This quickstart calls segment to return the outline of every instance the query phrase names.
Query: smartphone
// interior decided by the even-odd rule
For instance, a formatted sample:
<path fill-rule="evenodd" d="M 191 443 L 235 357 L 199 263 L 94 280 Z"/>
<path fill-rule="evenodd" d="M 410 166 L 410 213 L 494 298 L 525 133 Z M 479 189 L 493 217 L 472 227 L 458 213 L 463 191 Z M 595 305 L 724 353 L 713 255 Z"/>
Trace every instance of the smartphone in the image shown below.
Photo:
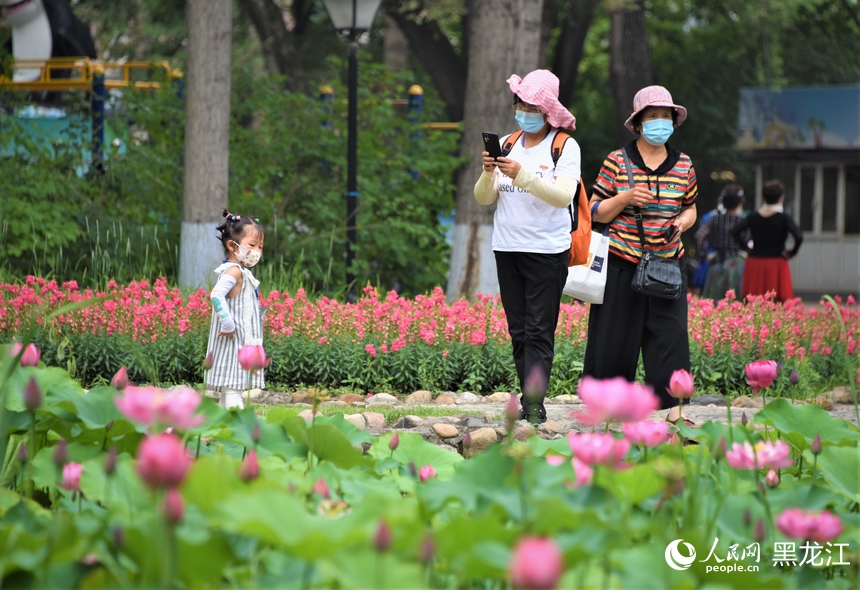
<path fill-rule="evenodd" d="M 500 142 L 497 133 L 493 132 L 482 132 L 485 151 L 489 153 L 495 160 L 502 156 Z"/>

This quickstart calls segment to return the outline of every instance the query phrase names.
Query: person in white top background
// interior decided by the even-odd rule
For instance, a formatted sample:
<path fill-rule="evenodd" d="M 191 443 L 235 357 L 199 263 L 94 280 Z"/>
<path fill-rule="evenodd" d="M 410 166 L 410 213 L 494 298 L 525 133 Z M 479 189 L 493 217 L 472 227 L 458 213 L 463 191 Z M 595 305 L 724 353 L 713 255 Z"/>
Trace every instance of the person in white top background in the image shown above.
<path fill-rule="evenodd" d="M 548 70 L 536 70 L 521 78 L 514 74 L 507 81 L 513 94 L 514 117 L 522 132 L 507 154 L 496 159 L 483 151 L 483 171 L 474 188 L 475 199 L 484 206 L 497 202 L 492 241 L 502 302 L 506 314 L 518 379 L 522 390 L 520 418 L 535 422 L 546 422 L 544 403 L 554 354 L 554 334 L 557 324 L 562 292 L 568 273 L 567 263 L 573 210 L 569 209 L 578 186 L 581 163 L 580 147 L 569 135 L 556 162 L 551 152 L 556 135 L 575 128 L 575 118 L 558 100 L 559 80 Z M 499 141 L 503 146 L 509 135 Z"/>

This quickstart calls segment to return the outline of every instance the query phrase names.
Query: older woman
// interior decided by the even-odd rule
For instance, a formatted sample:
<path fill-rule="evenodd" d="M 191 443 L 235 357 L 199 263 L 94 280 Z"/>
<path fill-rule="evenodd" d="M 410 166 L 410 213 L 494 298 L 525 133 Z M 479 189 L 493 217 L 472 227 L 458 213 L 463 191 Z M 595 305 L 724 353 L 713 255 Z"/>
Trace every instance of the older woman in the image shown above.
<path fill-rule="evenodd" d="M 572 138 L 564 135 L 555 140 L 561 129 L 575 129 L 575 117 L 558 101 L 559 79 L 548 70 L 536 70 L 521 78 L 515 75 L 506 80 L 513 94 L 514 117 L 521 130 L 506 156 L 495 159 L 483 151 L 483 171 L 474 188 L 475 199 L 484 206 L 498 201 L 494 216 L 493 247 L 502 302 L 506 315 L 516 369 L 522 391 L 520 418 L 536 422 L 546 422 L 546 412 L 543 404 L 554 357 L 554 334 L 557 324 L 562 292 L 568 273 L 567 260 L 571 242 L 571 213 L 568 209 L 577 188 L 580 175 L 580 148 Z M 514 134 L 501 138 L 500 145 L 505 145 Z M 553 155 L 553 146 L 561 146 L 560 154 Z"/>
<path fill-rule="evenodd" d="M 583 374 L 602 379 L 621 376 L 630 381 L 634 380 L 641 350 L 647 383 L 653 386 L 663 409 L 671 408 L 667 419 L 675 422 L 678 418 L 677 401 L 668 394 L 670 377 L 676 369 L 690 370 L 686 289 L 686 279 L 682 271 L 681 298 L 663 299 L 635 292 L 631 287 L 634 272 L 646 249 L 654 256 L 669 258 L 679 256 L 683 267 L 683 246 L 680 235 L 696 222 L 697 181 L 691 158 L 666 143 L 673 132 L 687 117 L 687 109 L 674 103 L 669 91 L 659 85 L 640 89 L 634 97 L 633 111 L 624 125 L 639 136 L 623 148 L 629 158 L 629 169 L 621 149 L 612 152 L 606 157 L 593 188 L 591 203 L 595 221 L 609 224 L 610 251 L 603 305 L 591 305 Z"/>

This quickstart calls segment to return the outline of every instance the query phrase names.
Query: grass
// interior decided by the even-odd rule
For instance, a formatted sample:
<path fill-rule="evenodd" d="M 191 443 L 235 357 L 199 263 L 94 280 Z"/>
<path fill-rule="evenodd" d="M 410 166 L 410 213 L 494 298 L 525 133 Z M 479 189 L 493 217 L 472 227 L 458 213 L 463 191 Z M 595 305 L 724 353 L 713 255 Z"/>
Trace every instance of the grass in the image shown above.
<path fill-rule="evenodd" d="M 407 415 L 416 416 L 423 418 L 438 416 L 483 415 L 484 412 L 473 410 L 462 410 L 455 408 L 436 407 L 430 406 L 386 407 L 373 406 L 365 407 L 356 407 L 348 406 L 319 406 L 317 411 L 324 416 L 331 416 L 338 413 L 347 414 L 358 414 L 366 412 L 377 412 L 383 414 L 387 423 L 392 423 Z M 265 417 L 270 408 L 285 406 L 260 404 L 253 404 L 255 412 L 258 416 Z M 296 413 L 306 408 L 299 409 L 294 406 L 286 406 L 291 409 L 295 409 Z"/>

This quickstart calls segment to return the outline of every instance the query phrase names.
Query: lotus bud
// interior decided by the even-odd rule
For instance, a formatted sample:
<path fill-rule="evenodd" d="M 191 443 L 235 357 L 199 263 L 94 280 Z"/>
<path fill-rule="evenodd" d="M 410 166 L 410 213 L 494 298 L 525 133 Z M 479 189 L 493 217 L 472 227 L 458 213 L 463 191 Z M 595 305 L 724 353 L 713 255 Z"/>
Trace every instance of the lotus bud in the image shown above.
<path fill-rule="evenodd" d="M 796 370 L 792 370 L 789 376 L 789 382 L 793 385 L 795 385 L 799 383 L 799 376 Z"/>
<path fill-rule="evenodd" d="M 766 476 L 766 482 L 769 487 L 774 488 L 778 486 L 780 482 L 779 476 L 774 469 L 770 469 Z"/>
<path fill-rule="evenodd" d="M 414 478 L 418 478 L 419 476 L 419 472 L 417 466 L 414 462 L 410 462 L 409 466 L 408 467 L 410 475 Z"/>
<path fill-rule="evenodd" d="M 821 453 L 823 449 L 820 434 L 816 434 L 816 435 L 812 442 L 810 446 L 810 450 L 812 454 L 817 456 Z"/>
<path fill-rule="evenodd" d="M 116 471 L 118 454 L 116 448 L 111 448 L 108 452 L 105 459 L 104 468 L 106 475 L 111 476 Z"/>
<path fill-rule="evenodd" d="M 322 477 L 320 477 L 315 484 L 312 492 L 326 499 L 330 499 L 330 493 L 328 485 Z"/>
<path fill-rule="evenodd" d="M 259 423 L 255 423 L 255 424 L 251 432 L 251 440 L 255 445 L 259 443 L 261 439 L 261 429 Z"/>
<path fill-rule="evenodd" d="M 18 460 L 21 465 L 25 465 L 29 459 L 29 454 L 27 448 L 25 444 L 21 444 L 18 449 L 17 456 Z"/>
<path fill-rule="evenodd" d="M 28 381 L 25 389 L 23 399 L 25 407 L 29 412 L 33 412 L 41 406 L 43 401 L 43 396 L 40 388 L 35 379 L 32 376 Z"/>
<path fill-rule="evenodd" d="M 761 543 L 764 539 L 766 535 L 765 528 L 763 520 L 759 519 L 756 524 L 754 531 L 754 537 L 757 542 Z"/>
<path fill-rule="evenodd" d="M 519 409 L 517 400 L 515 396 L 511 395 L 508 401 L 506 406 L 505 413 L 506 422 L 511 425 L 519 419 Z"/>
<path fill-rule="evenodd" d="M 68 460 L 68 447 L 67 443 L 65 439 L 61 439 L 55 447 L 55 450 L 53 454 L 53 462 L 56 467 L 60 469 L 65 465 Z"/>
<path fill-rule="evenodd" d="M 750 511 L 749 508 L 745 508 L 743 514 L 743 521 L 745 525 L 745 526 L 749 527 L 751 524 L 752 520 L 752 516 Z"/>
<path fill-rule="evenodd" d="M 749 421 L 745 412 L 743 412 L 742 415 L 741 420 L 741 424 L 745 427 L 746 427 Z"/>
<path fill-rule="evenodd" d="M 123 391 L 127 387 L 129 382 L 127 370 L 124 364 L 115 374 L 112 379 L 111 384 L 116 390 Z"/>
<path fill-rule="evenodd" d="M 123 530 L 120 526 L 116 526 L 111 530 L 111 535 L 115 548 L 122 548 L 125 543 L 125 538 Z"/>
<path fill-rule="evenodd" d="M 238 473 L 240 479 L 245 482 L 249 482 L 257 478 L 260 472 L 259 464 L 257 458 L 256 451 L 252 449 L 247 454 L 240 466 Z"/>
<path fill-rule="evenodd" d="M 163 507 L 163 511 L 169 524 L 172 526 L 176 526 L 181 520 L 184 512 L 184 508 L 181 496 L 175 488 L 171 488 L 166 492 Z"/>
<path fill-rule="evenodd" d="M 435 553 L 435 543 L 433 538 L 430 534 L 424 537 L 419 546 L 419 560 L 423 563 L 427 564 L 432 561 Z"/>
<path fill-rule="evenodd" d="M 776 363 L 776 374 L 778 375 L 782 373 L 783 369 L 783 364 L 782 360 L 777 360 Z"/>
<path fill-rule="evenodd" d="M 212 354 L 213 353 L 208 353 L 205 358 L 203 362 L 203 369 L 206 370 L 210 370 L 212 367 L 214 363 L 214 358 Z"/>
<path fill-rule="evenodd" d="M 296 493 L 295 492 L 296 488 L 295 483 L 291 481 L 290 483 L 289 481 L 288 490 L 290 494 Z"/>
<path fill-rule="evenodd" d="M 110 420 L 112 421 L 109 421 L 105 428 L 106 432 L 108 432 L 113 428 L 114 424 L 114 420 Z"/>
<path fill-rule="evenodd" d="M 470 449 L 472 446 L 472 439 L 471 434 L 470 432 L 466 432 L 463 438 L 463 445 L 464 449 Z"/>
<path fill-rule="evenodd" d="M 398 448 L 399 444 L 399 433 L 395 432 L 393 436 L 389 439 L 388 446 L 392 453 Z"/>
<path fill-rule="evenodd" d="M 391 531 L 386 521 L 382 520 L 379 524 L 374 539 L 374 546 L 377 551 L 384 552 L 388 550 L 391 544 Z"/>

